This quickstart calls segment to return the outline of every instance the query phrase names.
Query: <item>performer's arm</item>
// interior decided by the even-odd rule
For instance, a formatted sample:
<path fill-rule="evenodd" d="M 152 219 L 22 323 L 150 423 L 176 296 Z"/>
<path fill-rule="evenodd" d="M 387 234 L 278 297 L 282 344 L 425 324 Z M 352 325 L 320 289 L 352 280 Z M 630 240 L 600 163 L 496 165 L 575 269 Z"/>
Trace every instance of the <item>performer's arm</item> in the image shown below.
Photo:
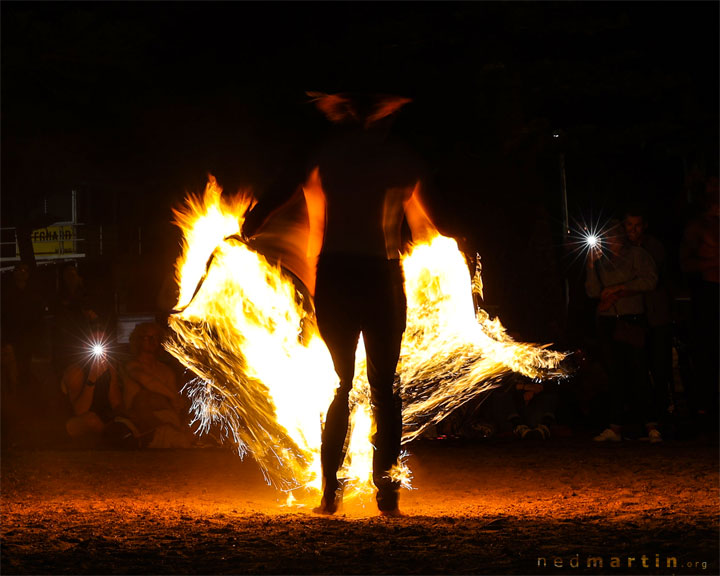
<path fill-rule="evenodd" d="M 242 226 L 242 233 L 245 237 L 249 238 L 257 234 L 263 226 L 293 195 L 306 180 L 309 172 L 307 162 L 303 156 L 299 158 L 293 158 L 288 161 L 278 177 L 267 188 L 260 199 L 246 216 Z"/>
<path fill-rule="evenodd" d="M 414 242 L 419 242 L 430 241 L 433 237 L 437 235 L 437 230 L 428 215 L 420 199 L 420 181 L 418 181 L 404 204 L 405 213 L 412 236 Z"/>

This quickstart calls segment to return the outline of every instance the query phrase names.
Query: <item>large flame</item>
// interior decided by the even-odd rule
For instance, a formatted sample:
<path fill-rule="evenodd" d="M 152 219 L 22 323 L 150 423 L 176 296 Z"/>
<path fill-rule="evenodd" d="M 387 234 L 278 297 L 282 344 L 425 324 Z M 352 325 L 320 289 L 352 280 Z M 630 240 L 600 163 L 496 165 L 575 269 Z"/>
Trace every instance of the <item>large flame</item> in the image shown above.
<path fill-rule="evenodd" d="M 215 180 L 211 177 L 203 197 L 189 197 L 184 208 L 176 212 L 176 221 L 184 233 L 183 253 L 176 264 L 180 288 L 177 312 L 169 320 L 174 336 L 165 347 L 197 376 L 187 387 L 195 418 L 203 431 L 217 425 L 242 455 L 250 451 L 270 483 L 285 491 L 303 487 L 313 490 L 321 488 L 319 453 L 322 422 L 339 382 L 328 351 L 314 323 L 309 293 L 295 278 L 249 246 L 239 234 L 244 217 L 253 200 L 249 194 L 241 194 L 226 202 Z M 407 328 L 404 336 L 396 383 L 403 397 L 403 444 L 412 440 L 460 406 L 493 387 L 500 377 L 512 371 L 534 378 L 561 377 L 560 363 L 564 355 L 541 347 L 514 342 L 499 323 L 473 304 L 473 287 L 482 289 L 479 275 L 472 281 L 466 262 L 454 239 L 436 234 L 426 242 L 415 246 L 403 259 L 408 305 Z M 346 479 L 345 496 L 372 491 L 372 422 L 362 341 L 356 355 L 356 378 L 352 394 L 351 431 L 346 460 L 339 475 Z M 401 460 L 391 473 L 407 484 L 411 474 Z M 313 238 L 306 235 L 302 241 L 312 253 Z"/>

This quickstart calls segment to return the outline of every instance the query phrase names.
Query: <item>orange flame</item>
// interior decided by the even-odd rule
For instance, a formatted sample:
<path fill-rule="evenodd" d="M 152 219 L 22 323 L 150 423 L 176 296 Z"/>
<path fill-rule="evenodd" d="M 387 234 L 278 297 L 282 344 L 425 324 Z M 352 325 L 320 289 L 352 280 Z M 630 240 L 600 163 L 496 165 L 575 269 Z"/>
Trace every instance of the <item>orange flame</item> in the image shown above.
<path fill-rule="evenodd" d="M 176 212 L 176 219 L 184 234 L 183 253 L 177 262 L 177 277 L 180 284 L 179 311 L 169 319 L 175 337 L 165 347 L 198 377 L 187 388 L 201 431 L 217 424 L 241 455 L 250 452 L 271 484 L 288 491 L 303 487 L 313 491 L 321 489 L 319 454 L 321 425 L 338 383 L 330 355 L 317 331 L 307 293 L 286 272 L 239 238 L 240 226 L 253 199 L 246 193 L 225 201 L 212 177 L 203 198 L 189 197 L 185 209 Z M 403 443 L 409 442 L 460 406 L 493 387 L 498 379 L 512 370 L 533 378 L 562 377 L 560 363 L 565 354 L 511 340 L 498 320 L 474 309 L 471 279 L 465 259 L 453 239 L 438 235 L 414 193 L 408 200 L 408 216 L 426 236 L 403 257 L 408 305 L 407 326 L 403 341 L 397 383 L 403 398 Z M 356 359 L 356 379 L 351 396 L 352 409 L 349 448 L 340 476 L 348 479 L 345 497 L 372 493 L 372 424 L 363 344 L 359 344 Z M 322 186 L 315 172 L 303 189 L 307 207 L 302 254 L 315 258 L 319 248 L 317 237 L 306 230 L 323 226 Z M 411 474 L 401 459 L 391 473 L 408 486 Z"/>

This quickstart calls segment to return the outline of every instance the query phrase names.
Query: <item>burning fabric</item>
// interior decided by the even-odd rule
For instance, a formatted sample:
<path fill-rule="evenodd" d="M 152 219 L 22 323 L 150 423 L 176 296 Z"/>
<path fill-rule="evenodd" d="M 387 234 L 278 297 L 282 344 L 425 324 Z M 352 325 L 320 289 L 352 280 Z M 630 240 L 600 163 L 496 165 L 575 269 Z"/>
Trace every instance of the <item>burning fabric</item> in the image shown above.
<path fill-rule="evenodd" d="M 293 266 L 293 252 L 302 253 L 313 240 L 299 228 L 293 232 L 297 248 L 286 246 L 279 250 L 277 241 L 248 243 L 239 233 L 253 198 L 247 193 L 227 201 L 212 176 L 202 198 L 190 197 L 184 209 L 175 213 L 184 234 L 183 251 L 176 270 L 180 293 L 177 312 L 169 318 L 174 337 L 165 347 L 197 376 L 187 387 L 195 419 L 201 432 L 217 426 L 242 455 L 249 452 L 258 463 L 269 483 L 286 492 L 302 487 L 318 491 L 321 487 L 320 452 L 322 422 L 339 382 L 331 358 L 314 321 L 311 293 L 302 281 L 307 270 Z M 403 443 L 409 442 L 462 405 L 491 389 L 501 377 L 513 371 L 537 379 L 561 377 L 564 354 L 511 340 L 498 320 L 473 305 L 473 289 L 482 290 L 480 278 L 471 279 L 467 264 L 455 241 L 434 231 L 425 242 L 415 245 L 402 259 L 408 310 L 396 382 L 402 398 Z M 355 381 L 351 395 L 351 427 L 346 457 L 339 475 L 345 478 L 345 495 L 372 492 L 372 422 L 363 345 L 356 353 Z M 390 473 L 408 486 L 411 473 L 400 461 Z M 286 260 L 272 263 L 274 253 L 287 255 Z"/>

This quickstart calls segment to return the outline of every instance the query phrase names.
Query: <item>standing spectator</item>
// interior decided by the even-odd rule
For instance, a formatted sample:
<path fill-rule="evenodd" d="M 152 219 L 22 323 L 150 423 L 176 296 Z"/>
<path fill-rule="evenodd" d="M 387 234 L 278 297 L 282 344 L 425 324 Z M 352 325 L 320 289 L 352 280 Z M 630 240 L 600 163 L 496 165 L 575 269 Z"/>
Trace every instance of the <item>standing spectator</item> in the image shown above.
<path fill-rule="evenodd" d="M 655 289 L 644 293 L 645 310 L 648 326 L 648 336 L 646 348 L 650 373 L 653 379 L 654 397 L 659 411 L 666 412 L 672 398 L 673 383 L 672 366 L 672 302 L 670 294 L 668 265 L 665 248 L 660 240 L 647 232 L 648 225 L 644 211 L 640 206 L 634 205 L 627 208 L 624 215 L 623 223 L 629 244 L 645 249 L 653 259 L 658 273 L 658 280 Z"/>
<path fill-rule="evenodd" d="M 657 273 L 651 256 L 643 249 L 628 243 L 620 221 L 612 220 L 600 246 L 591 249 L 588 256 L 585 288 L 589 298 L 599 298 L 597 309 L 598 334 L 609 384 L 610 426 L 593 439 L 598 442 L 620 441 L 625 418 L 624 409 L 627 401 L 646 425 L 651 443 L 661 441 L 662 437 L 657 428 L 653 403 L 647 400 L 651 398 L 645 353 L 646 320 L 644 302 L 644 293 L 654 290 L 657 282 Z"/>
<path fill-rule="evenodd" d="M 30 268 L 26 263 L 20 263 L 14 269 L 10 283 L 2 289 L 1 327 L 3 354 L 3 359 L 7 364 L 7 375 L 10 380 L 12 394 L 26 393 L 30 386 L 32 354 L 40 336 L 44 306 L 42 300 L 32 284 Z"/>
<path fill-rule="evenodd" d="M 691 354 L 696 371 L 695 382 L 691 384 L 690 397 L 691 404 L 701 418 L 704 431 L 717 434 L 718 414 L 718 388 L 720 384 L 720 377 L 718 364 L 720 308 L 719 304 L 720 292 L 719 288 L 720 276 L 720 202 L 718 196 L 718 178 L 712 178 L 707 184 L 702 202 L 702 213 L 687 224 L 681 248 L 681 262 L 683 270 L 687 276 L 691 294 L 692 305 Z"/>
<path fill-rule="evenodd" d="M 76 361 L 77 352 L 81 349 L 83 340 L 87 338 L 92 326 L 98 321 L 98 315 L 90 304 L 84 281 L 73 262 L 68 262 L 61 269 L 60 287 L 58 291 L 54 311 L 55 318 L 54 351 L 54 360 L 57 372 L 62 375 L 67 367 Z"/>

